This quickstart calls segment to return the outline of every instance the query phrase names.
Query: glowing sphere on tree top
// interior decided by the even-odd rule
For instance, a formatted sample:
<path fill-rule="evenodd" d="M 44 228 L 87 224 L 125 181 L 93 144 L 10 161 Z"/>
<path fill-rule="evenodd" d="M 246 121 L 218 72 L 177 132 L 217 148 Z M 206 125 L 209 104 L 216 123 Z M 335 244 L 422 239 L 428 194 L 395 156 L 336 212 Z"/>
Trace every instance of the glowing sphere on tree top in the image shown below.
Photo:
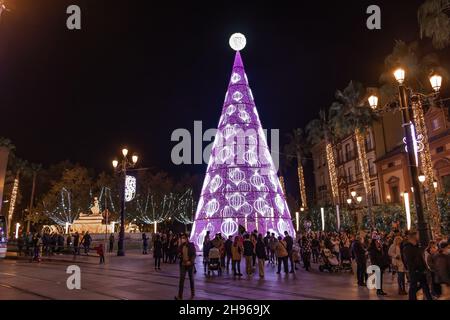
<path fill-rule="evenodd" d="M 237 235 L 240 229 L 246 226 L 249 232 L 256 230 L 264 235 L 269 230 L 277 235 L 284 235 L 285 231 L 295 237 L 295 232 L 286 202 L 267 143 L 244 68 L 240 53 L 246 43 L 245 37 L 241 34 L 234 34 L 230 39 L 230 46 L 236 51 L 234 63 L 218 126 L 218 130 L 215 137 L 191 233 L 191 240 L 201 251 L 204 239 L 209 230 L 211 237 L 220 232 L 225 237 Z"/>

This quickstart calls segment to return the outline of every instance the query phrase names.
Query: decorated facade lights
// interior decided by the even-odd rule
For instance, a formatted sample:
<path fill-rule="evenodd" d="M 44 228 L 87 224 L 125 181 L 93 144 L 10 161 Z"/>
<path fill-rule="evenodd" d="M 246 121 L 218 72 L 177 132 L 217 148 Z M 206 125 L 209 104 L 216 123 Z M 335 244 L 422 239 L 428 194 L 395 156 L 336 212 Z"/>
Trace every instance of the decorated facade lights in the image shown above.
<path fill-rule="evenodd" d="M 116 159 L 112 161 L 113 169 L 119 174 L 120 174 L 123 180 L 122 186 L 121 197 L 120 225 L 118 245 L 118 249 L 117 256 L 124 256 L 125 254 L 124 248 L 125 228 L 125 204 L 127 200 L 130 201 L 134 197 L 136 185 L 136 180 L 130 179 L 127 173 L 131 168 L 135 167 L 138 160 L 138 156 L 133 154 L 130 161 L 127 156 L 128 154 L 128 149 L 123 147 L 122 152 L 122 160 L 120 161 Z"/>
<path fill-rule="evenodd" d="M 413 193 L 414 206 L 417 216 L 417 228 L 419 233 L 421 246 L 426 247 L 429 241 L 428 230 L 428 225 L 425 219 L 423 210 L 418 173 L 418 165 L 422 166 L 422 170 L 426 178 L 426 183 L 432 185 L 434 180 L 429 149 L 428 139 L 423 114 L 423 110 L 421 104 L 422 100 L 431 100 L 436 101 L 442 84 L 442 77 L 434 73 L 429 80 L 434 93 L 426 95 L 416 92 L 405 86 L 406 73 L 404 69 L 400 68 L 394 71 L 394 76 L 398 83 L 398 102 L 397 106 L 401 111 L 405 137 L 404 141 L 406 146 L 405 151 L 407 152 L 408 164 L 413 189 L 418 191 Z M 436 206 L 432 211 L 432 230 L 435 235 L 439 233 L 440 219 Z M 378 99 L 371 95 L 368 99 L 371 106 L 375 111 L 378 107 Z M 377 110 L 380 112 L 385 112 L 390 108 L 384 107 Z M 433 208 L 436 201 L 432 200 Z M 433 194 L 435 190 L 430 190 Z M 419 162 L 419 155 L 421 161 Z"/>

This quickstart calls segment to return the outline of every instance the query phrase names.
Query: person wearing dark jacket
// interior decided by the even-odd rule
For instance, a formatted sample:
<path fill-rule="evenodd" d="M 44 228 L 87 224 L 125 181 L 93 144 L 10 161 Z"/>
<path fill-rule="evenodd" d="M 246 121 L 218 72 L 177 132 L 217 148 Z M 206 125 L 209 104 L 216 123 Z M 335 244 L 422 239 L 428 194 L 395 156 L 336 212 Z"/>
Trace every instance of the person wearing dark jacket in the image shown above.
<path fill-rule="evenodd" d="M 263 239 L 262 234 L 259 234 L 257 240 L 255 251 L 256 255 L 258 259 L 258 266 L 259 274 L 260 278 L 264 278 L 264 273 L 265 261 L 267 258 L 266 250 L 266 246 L 264 243 Z"/>
<path fill-rule="evenodd" d="M 284 240 L 286 242 L 287 246 L 288 256 L 290 261 L 291 267 L 290 273 L 294 273 L 294 269 L 293 252 L 293 238 L 289 235 L 287 231 L 285 231 L 284 234 L 285 235 Z"/>
<path fill-rule="evenodd" d="M 141 253 L 145 254 L 148 254 L 148 241 L 149 239 L 145 233 L 142 233 L 142 238 L 143 252 Z"/>
<path fill-rule="evenodd" d="M 80 247 L 80 236 L 78 232 L 75 232 L 74 236 L 73 245 L 74 255 L 80 254 L 79 245 Z"/>
<path fill-rule="evenodd" d="M 417 292 L 422 288 L 423 293 L 427 300 L 432 300 L 432 298 L 427 281 L 426 277 L 426 273 L 427 269 L 422 249 L 418 245 L 417 232 L 412 232 L 408 234 L 408 241 L 403 247 L 402 253 L 404 258 L 405 265 L 408 271 L 410 284 L 409 291 L 409 300 L 417 300 Z"/>
<path fill-rule="evenodd" d="M 445 292 L 450 285 L 450 245 L 446 242 L 442 242 L 439 249 L 437 253 L 432 256 L 432 261 L 433 267 L 435 271 L 434 277 L 435 283 L 442 286 Z"/>
<path fill-rule="evenodd" d="M 162 257 L 163 257 L 163 246 L 160 235 L 156 233 L 155 237 L 156 237 L 153 244 L 153 255 L 155 262 L 155 267 L 154 265 L 155 270 L 161 270 L 160 266 Z"/>
<path fill-rule="evenodd" d="M 226 263 L 226 268 L 227 272 L 229 271 L 230 261 L 232 261 L 232 248 L 233 242 L 231 234 L 225 242 L 224 247 L 225 245 Z"/>
<path fill-rule="evenodd" d="M 204 272 L 205 276 L 207 273 L 209 261 L 209 254 L 211 247 L 212 249 L 212 244 L 209 238 L 210 237 L 205 237 L 204 239 L 202 251 L 203 251 L 203 258 Z"/>
<path fill-rule="evenodd" d="M 385 259 L 385 255 L 383 252 L 383 247 L 379 239 L 372 239 L 372 241 L 370 245 L 368 250 L 369 254 L 369 257 L 372 265 L 377 265 L 380 269 L 380 282 L 381 286 L 376 291 L 377 295 L 386 295 L 386 293 L 382 290 L 383 282 L 383 275 L 384 271 L 387 267 Z"/>
<path fill-rule="evenodd" d="M 353 242 L 351 246 L 351 248 L 352 256 L 357 265 L 357 269 L 356 273 L 357 277 L 357 282 L 359 286 L 363 286 L 367 285 L 365 283 L 367 279 L 366 268 L 367 268 L 366 263 L 367 265 L 366 250 L 363 244 L 364 242 L 362 237 L 357 237 Z"/>
<path fill-rule="evenodd" d="M 114 240 L 114 235 L 115 234 L 111 233 L 109 239 L 109 251 L 110 253 L 113 252 L 114 242 L 115 238 Z"/>
<path fill-rule="evenodd" d="M 252 265 L 252 260 L 254 251 L 254 247 L 252 242 L 248 234 L 244 234 L 243 249 L 243 254 L 245 259 L 246 267 L 246 271 L 247 275 L 251 275 L 253 270 Z"/>
<path fill-rule="evenodd" d="M 194 244 L 189 241 L 187 236 L 184 233 L 181 237 L 181 244 L 178 248 L 178 254 L 180 262 L 180 271 L 179 290 L 178 295 L 174 298 L 177 300 L 182 300 L 183 296 L 184 283 L 186 275 L 188 272 L 190 283 L 191 295 L 191 299 L 193 299 L 195 295 L 194 281 L 193 272 L 195 261 L 196 254 L 196 250 Z"/>

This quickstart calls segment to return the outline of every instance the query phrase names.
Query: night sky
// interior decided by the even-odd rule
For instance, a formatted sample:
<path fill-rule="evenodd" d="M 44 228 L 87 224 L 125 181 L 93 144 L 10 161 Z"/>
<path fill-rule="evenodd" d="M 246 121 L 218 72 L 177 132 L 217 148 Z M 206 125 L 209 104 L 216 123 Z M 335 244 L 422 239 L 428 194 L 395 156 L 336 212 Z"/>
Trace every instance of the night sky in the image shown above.
<path fill-rule="evenodd" d="M 335 90 L 346 86 L 350 79 L 358 80 L 369 86 L 376 85 L 383 66 L 384 57 L 391 52 L 395 38 L 411 42 L 419 37 L 416 13 L 421 1 L 295 1 L 290 2 L 236 1 L 218 2 L 188 1 L 172 2 L 134 1 L 19 0 L 10 2 L 11 11 L 4 14 L 0 26 L 0 135 L 11 139 L 16 146 L 19 157 L 46 165 L 67 159 L 98 170 L 109 170 L 112 158 L 119 154 L 122 144 L 141 155 L 141 166 L 156 166 L 177 174 L 187 172 L 203 174 L 206 166 L 174 166 L 170 160 L 170 152 L 175 143 L 170 141 L 171 132 L 178 127 L 193 131 L 193 120 L 202 120 L 205 129 L 217 125 L 235 54 L 228 44 L 229 35 L 237 31 L 247 36 L 247 47 L 241 52 L 263 126 L 267 128 L 279 128 L 283 134 L 296 127 L 302 127 L 315 116 L 320 108 L 327 108 L 333 100 Z M 66 28 L 66 6 L 77 3 L 82 9 L 82 31 L 71 31 Z M 382 9 L 382 30 L 372 32 L 366 28 L 366 7 L 377 3 Z"/>

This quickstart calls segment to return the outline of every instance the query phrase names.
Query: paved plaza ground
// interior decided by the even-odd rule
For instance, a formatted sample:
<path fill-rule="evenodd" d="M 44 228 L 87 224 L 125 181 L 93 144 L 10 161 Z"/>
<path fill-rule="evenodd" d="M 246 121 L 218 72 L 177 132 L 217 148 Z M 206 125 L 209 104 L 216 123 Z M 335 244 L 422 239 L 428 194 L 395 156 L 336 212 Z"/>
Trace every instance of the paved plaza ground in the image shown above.
<path fill-rule="evenodd" d="M 0 299 L 12 300 L 17 299 L 103 299 L 147 299 L 173 299 L 177 292 L 178 282 L 178 265 L 162 264 L 162 271 L 154 271 L 152 254 L 144 255 L 135 250 L 127 252 L 126 257 L 118 257 L 112 254 L 107 256 L 105 265 L 99 265 L 97 256 L 78 256 L 74 259 L 72 255 L 63 255 L 46 258 L 40 263 L 30 263 L 26 258 L 0 260 Z M 382 298 L 377 297 L 374 290 L 355 286 L 354 275 L 346 273 L 329 274 L 318 272 L 318 265 L 313 265 L 313 270 L 309 273 L 300 268 L 295 275 L 277 275 L 273 266 L 266 266 L 266 278 L 261 280 L 257 275 L 251 277 L 245 276 L 237 280 L 225 272 L 222 276 L 205 277 L 203 273 L 202 259 L 200 256 L 197 260 L 197 274 L 195 275 L 196 299 L 232 300 L 241 299 L 309 300 L 314 299 L 388 300 L 407 299 L 396 294 L 396 281 L 390 274 L 385 277 L 384 288 L 388 295 Z M 67 290 L 66 282 L 68 275 L 66 271 L 67 267 L 74 264 L 81 268 L 81 290 Z M 186 280 L 185 293 L 187 299 L 190 291 Z M 240 266 L 243 271 L 244 260 Z"/>

